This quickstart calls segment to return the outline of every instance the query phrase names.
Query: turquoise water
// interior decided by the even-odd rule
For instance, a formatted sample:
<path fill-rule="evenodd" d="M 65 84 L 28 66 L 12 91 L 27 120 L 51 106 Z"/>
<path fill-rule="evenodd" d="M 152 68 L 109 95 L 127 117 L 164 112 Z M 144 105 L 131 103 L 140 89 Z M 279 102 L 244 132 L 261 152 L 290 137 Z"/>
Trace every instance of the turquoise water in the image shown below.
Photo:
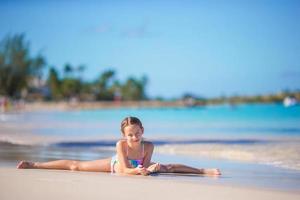
<path fill-rule="evenodd" d="M 26 123 L 33 124 L 33 131 L 39 134 L 44 135 L 77 136 L 82 136 L 86 137 L 93 136 L 120 137 L 119 125 L 122 119 L 127 116 L 138 116 L 142 121 L 145 128 L 145 137 L 154 138 L 168 137 L 193 138 L 207 138 L 258 137 L 294 136 L 296 137 L 300 136 L 300 106 L 289 107 L 287 108 L 279 104 L 273 104 L 265 105 L 256 104 L 252 105 L 241 105 L 233 107 L 227 105 L 189 108 L 132 109 L 117 109 L 95 110 L 52 112 L 30 113 L 19 117 L 20 123 Z"/>

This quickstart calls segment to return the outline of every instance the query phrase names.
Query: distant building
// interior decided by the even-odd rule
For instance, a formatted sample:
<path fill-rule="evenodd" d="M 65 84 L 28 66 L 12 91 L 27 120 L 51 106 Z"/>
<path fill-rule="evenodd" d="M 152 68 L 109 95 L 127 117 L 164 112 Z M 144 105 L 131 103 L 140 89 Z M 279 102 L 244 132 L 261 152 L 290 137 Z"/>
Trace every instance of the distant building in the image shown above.
<path fill-rule="evenodd" d="M 283 101 L 283 105 L 286 107 L 288 107 L 293 106 L 297 104 L 297 100 L 293 97 L 285 97 Z"/>

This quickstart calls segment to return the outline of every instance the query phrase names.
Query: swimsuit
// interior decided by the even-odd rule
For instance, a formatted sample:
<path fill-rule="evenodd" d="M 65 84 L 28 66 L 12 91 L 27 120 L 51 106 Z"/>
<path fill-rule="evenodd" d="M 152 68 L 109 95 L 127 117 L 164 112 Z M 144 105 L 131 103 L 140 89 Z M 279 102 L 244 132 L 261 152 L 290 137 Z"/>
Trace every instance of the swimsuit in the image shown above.
<path fill-rule="evenodd" d="M 139 165 L 143 165 L 144 151 L 144 143 L 142 140 L 142 146 L 143 144 L 142 151 L 142 159 L 129 159 L 128 156 L 128 145 L 127 148 L 127 159 L 132 167 L 135 168 L 139 166 Z M 115 164 L 118 163 L 117 155 L 114 155 L 111 159 L 111 173 L 115 173 L 114 168 Z"/>

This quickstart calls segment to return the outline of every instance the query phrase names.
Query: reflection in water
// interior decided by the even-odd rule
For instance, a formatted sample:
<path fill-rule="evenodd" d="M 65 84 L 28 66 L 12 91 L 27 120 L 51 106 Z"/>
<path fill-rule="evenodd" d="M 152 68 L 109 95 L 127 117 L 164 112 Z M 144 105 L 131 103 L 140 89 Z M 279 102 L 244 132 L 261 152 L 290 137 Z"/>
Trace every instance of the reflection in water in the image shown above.
<path fill-rule="evenodd" d="M 114 154 L 114 148 L 76 148 L 78 147 L 67 148 L 51 146 L 22 145 L 18 145 L 6 143 L 0 143 L 0 159 L 1 163 L 8 163 L 13 164 L 19 162 L 20 160 L 37 161 L 41 162 L 60 159 L 83 160 L 95 160 L 109 157 Z"/>

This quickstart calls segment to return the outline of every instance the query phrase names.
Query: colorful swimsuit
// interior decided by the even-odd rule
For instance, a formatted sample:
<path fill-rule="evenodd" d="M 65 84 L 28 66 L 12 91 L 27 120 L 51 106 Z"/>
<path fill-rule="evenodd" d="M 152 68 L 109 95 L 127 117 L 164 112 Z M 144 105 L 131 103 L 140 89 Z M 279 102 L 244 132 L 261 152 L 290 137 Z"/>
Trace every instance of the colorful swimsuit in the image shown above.
<path fill-rule="evenodd" d="M 128 156 L 128 145 L 127 148 L 127 158 L 132 167 L 135 168 L 139 166 L 137 165 L 143 165 L 144 151 L 144 143 L 142 140 L 142 146 L 143 144 L 142 151 L 142 159 L 129 159 Z M 118 162 L 117 155 L 114 155 L 111 159 L 111 173 L 115 173 L 114 168 L 115 164 Z"/>

